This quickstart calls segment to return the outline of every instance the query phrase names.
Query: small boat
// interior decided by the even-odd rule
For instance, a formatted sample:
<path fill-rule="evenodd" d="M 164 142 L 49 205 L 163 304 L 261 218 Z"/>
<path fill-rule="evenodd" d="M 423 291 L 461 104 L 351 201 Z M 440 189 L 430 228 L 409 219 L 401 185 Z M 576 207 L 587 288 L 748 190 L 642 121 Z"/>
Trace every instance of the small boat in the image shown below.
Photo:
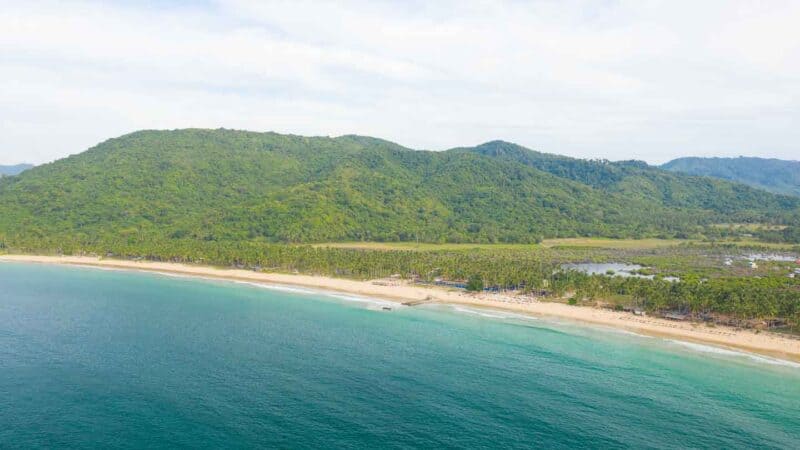
<path fill-rule="evenodd" d="M 383 310 L 387 311 L 391 311 L 392 309 L 392 308 L 387 306 L 383 306 L 382 309 Z"/>

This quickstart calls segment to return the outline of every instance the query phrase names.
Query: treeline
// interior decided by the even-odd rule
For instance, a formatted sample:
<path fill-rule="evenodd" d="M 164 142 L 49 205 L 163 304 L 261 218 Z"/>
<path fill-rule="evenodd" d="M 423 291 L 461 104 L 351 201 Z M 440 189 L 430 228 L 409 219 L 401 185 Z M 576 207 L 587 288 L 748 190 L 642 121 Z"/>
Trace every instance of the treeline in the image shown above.
<path fill-rule="evenodd" d="M 755 233 L 756 237 L 766 242 L 787 243 L 800 243 L 800 226 L 787 226 L 786 228 L 779 230 L 761 230 Z"/>
<path fill-rule="evenodd" d="M 672 311 L 695 318 L 700 318 L 706 315 L 727 316 L 731 319 L 731 323 L 740 323 L 754 319 L 782 319 L 794 328 L 800 328 L 800 284 L 784 276 L 777 277 L 730 277 L 703 279 L 692 277 L 683 278 L 680 282 L 666 281 L 662 279 L 651 279 L 595 276 L 576 284 L 578 297 L 585 299 L 604 298 L 615 295 L 626 295 L 632 298 L 631 306 L 635 306 L 651 312 L 659 312 Z"/>

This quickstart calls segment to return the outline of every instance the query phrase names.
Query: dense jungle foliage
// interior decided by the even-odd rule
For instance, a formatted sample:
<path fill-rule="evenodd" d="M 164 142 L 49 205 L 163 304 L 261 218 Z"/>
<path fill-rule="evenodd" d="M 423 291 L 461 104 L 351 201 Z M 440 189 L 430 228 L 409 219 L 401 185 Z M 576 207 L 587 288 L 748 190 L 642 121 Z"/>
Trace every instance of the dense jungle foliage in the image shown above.
<path fill-rule="evenodd" d="M 88 151 L 0 180 L 0 240 L 12 243 L 43 237 L 75 240 L 89 244 L 102 241 L 158 239 L 192 239 L 204 241 L 236 241 L 249 240 L 290 243 L 336 241 L 533 242 L 549 237 L 595 236 L 616 237 L 688 237 L 701 233 L 714 222 L 799 223 L 800 198 L 774 195 L 742 185 L 707 178 L 678 175 L 635 162 L 588 161 L 543 154 L 501 141 L 440 152 L 410 150 L 390 142 L 361 136 L 309 137 L 225 130 L 190 129 L 173 131 L 142 131 L 106 141 Z"/>

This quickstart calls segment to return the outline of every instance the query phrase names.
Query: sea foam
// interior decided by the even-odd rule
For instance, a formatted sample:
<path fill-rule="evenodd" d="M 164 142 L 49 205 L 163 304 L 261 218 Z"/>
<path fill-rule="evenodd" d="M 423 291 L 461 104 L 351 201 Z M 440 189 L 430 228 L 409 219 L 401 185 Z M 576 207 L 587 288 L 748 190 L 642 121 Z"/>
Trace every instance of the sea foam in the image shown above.
<path fill-rule="evenodd" d="M 320 293 L 328 297 L 334 298 L 345 301 L 350 302 L 364 303 L 377 306 L 398 307 L 403 306 L 399 303 L 370 297 L 342 294 L 338 294 L 322 291 Z"/>
<path fill-rule="evenodd" d="M 539 320 L 537 318 L 521 314 L 507 313 L 489 309 L 474 309 L 457 306 L 451 307 L 455 311 L 468 314 L 477 315 L 488 318 L 503 319 Z"/>
<path fill-rule="evenodd" d="M 697 343 L 670 339 L 666 339 L 666 341 L 697 352 L 705 353 L 727 357 L 742 358 L 750 359 L 757 362 L 796 368 L 800 368 L 800 363 L 781 359 L 758 355 L 751 353 L 727 348 L 711 346 Z"/>

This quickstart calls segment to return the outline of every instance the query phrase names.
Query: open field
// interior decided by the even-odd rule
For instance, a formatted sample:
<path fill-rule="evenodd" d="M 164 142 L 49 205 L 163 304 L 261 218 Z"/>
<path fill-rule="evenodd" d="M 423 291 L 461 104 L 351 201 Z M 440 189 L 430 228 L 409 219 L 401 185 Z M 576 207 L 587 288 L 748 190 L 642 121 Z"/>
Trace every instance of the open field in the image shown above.
<path fill-rule="evenodd" d="M 710 244 L 710 242 L 694 239 L 659 239 L 655 238 L 643 239 L 580 238 L 560 238 L 556 239 L 545 239 L 539 244 L 507 244 L 503 243 L 489 244 L 463 243 L 446 243 L 442 244 L 430 243 L 402 242 L 338 242 L 314 244 L 315 247 L 345 248 L 379 250 L 416 250 L 420 251 L 445 250 L 493 249 L 500 250 L 523 250 L 527 249 L 564 247 L 610 249 L 656 249 L 676 246 L 689 243 L 700 244 Z M 741 247 L 765 247 L 765 248 L 790 250 L 797 247 L 796 245 L 764 242 L 753 239 L 745 239 L 741 240 L 715 240 L 714 244 L 729 244 Z"/>
<path fill-rule="evenodd" d="M 314 244 L 314 247 L 345 248 L 358 249 L 381 250 L 415 250 L 420 251 L 443 250 L 499 249 L 510 249 L 517 250 L 534 249 L 539 246 L 536 244 L 489 244 L 465 243 L 446 243 L 442 244 L 428 243 L 404 242 L 336 242 L 332 243 L 326 243 Z"/>
<path fill-rule="evenodd" d="M 543 241 L 541 245 L 547 247 L 580 247 L 599 248 L 622 249 L 648 249 L 674 246 L 693 241 L 682 239 L 658 239 L 654 238 L 648 239 L 621 239 L 599 238 L 562 238 L 560 239 L 547 239 Z"/>
<path fill-rule="evenodd" d="M 743 223 L 720 223 L 711 225 L 715 228 L 735 230 L 740 231 L 748 231 L 771 230 L 782 230 L 788 227 L 784 225 Z"/>
<path fill-rule="evenodd" d="M 546 239 L 540 244 L 508 244 L 504 243 L 488 244 L 464 243 L 446 243 L 442 244 L 407 242 L 344 242 L 315 244 L 316 247 L 349 248 L 379 250 L 417 250 L 421 251 L 440 250 L 463 250 L 478 249 L 517 250 L 534 249 L 538 247 L 552 248 L 557 247 L 607 248 L 612 249 L 646 249 L 668 247 L 692 241 L 677 239 L 620 239 L 598 238 L 562 238 L 560 239 Z"/>
<path fill-rule="evenodd" d="M 739 247 L 763 247 L 778 250 L 796 250 L 800 245 L 796 244 L 764 242 L 754 239 L 743 239 L 741 240 L 719 240 L 714 242 L 717 244 L 732 244 Z"/>

